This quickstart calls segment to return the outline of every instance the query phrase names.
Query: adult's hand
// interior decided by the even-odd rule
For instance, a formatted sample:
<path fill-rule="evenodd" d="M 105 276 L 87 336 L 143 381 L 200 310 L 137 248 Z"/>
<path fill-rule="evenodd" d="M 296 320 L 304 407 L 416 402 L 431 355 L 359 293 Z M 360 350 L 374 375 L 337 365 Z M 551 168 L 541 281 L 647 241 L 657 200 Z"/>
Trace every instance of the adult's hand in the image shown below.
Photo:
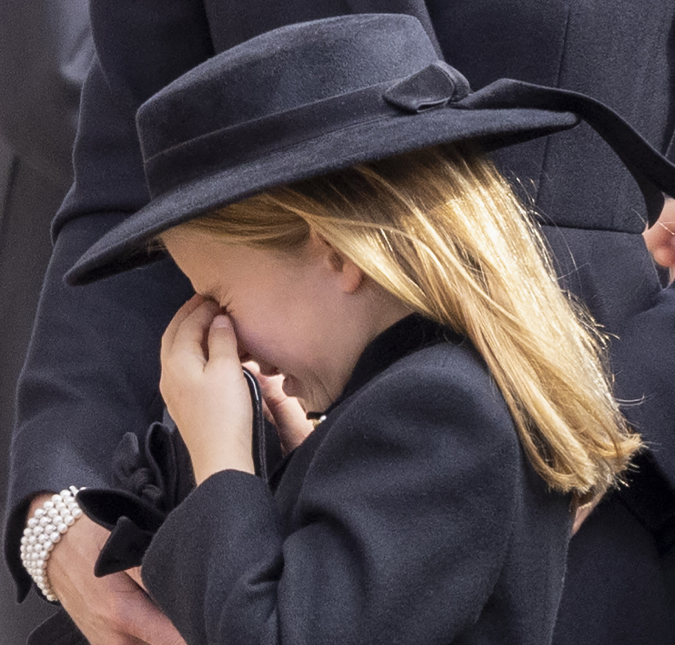
<path fill-rule="evenodd" d="M 574 536 L 579 530 L 583 524 L 588 518 L 603 498 L 603 495 L 597 495 L 592 501 L 578 508 L 575 513 L 572 530 L 572 536 Z"/>
<path fill-rule="evenodd" d="M 110 533 L 83 515 L 68 531 L 54 548 L 47 564 L 47 573 L 52 587 L 63 607 L 92 645 L 186 645 L 184 641 L 169 619 L 162 613 L 139 584 L 140 578 L 137 571 L 128 574 L 123 572 L 99 578 L 94 577 L 94 565 L 100 551 Z M 48 499 L 49 495 L 36 497 L 32 504 L 31 514 Z"/>
<path fill-rule="evenodd" d="M 668 199 L 658 220 L 652 227 L 644 232 L 644 238 L 648 248 L 652 254 L 656 262 L 662 266 L 667 267 L 671 269 L 671 278 L 675 267 L 675 199 Z"/>

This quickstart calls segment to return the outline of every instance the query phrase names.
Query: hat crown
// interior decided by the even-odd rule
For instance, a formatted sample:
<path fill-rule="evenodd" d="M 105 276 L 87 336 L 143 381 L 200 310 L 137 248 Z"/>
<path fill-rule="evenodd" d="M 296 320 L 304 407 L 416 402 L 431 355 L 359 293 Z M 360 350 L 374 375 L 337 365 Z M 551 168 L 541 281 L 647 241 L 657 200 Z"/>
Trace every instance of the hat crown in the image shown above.
<path fill-rule="evenodd" d="M 663 192 L 675 196 L 675 169 L 610 108 L 576 92 L 502 79 L 472 93 L 463 75 L 439 59 L 422 25 L 414 17 L 390 14 L 359 14 L 288 26 L 252 39 L 203 63 L 145 102 L 136 116 L 151 202 L 100 239 L 67 275 L 68 282 L 82 284 L 149 261 L 144 243 L 158 233 L 207 212 L 271 188 L 434 145 L 474 139 L 487 151 L 574 127 L 581 116 L 613 147 L 638 181 L 653 222 L 663 206 Z"/>
<path fill-rule="evenodd" d="M 162 90 L 143 105 L 137 115 L 138 130 L 145 160 L 172 147 L 215 131 L 304 106 L 318 101 L 407 76 L 436 61 L 438 57 L 420 22 L 412 16 L 391 14 L 359 14 L 288 26 L 264 34 L 211 58 Z"/>

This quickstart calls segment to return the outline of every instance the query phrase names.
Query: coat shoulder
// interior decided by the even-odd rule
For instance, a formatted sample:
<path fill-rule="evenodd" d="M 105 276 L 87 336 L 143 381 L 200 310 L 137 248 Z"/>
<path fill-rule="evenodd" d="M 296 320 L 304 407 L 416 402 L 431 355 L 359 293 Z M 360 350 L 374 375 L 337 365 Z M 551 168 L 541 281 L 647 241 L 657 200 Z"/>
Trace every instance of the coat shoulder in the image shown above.
<path fill-rule="evenodd" d="M 512 460 L 518 460 L 519 444 L 516 430 L 506 403 L 482 358 L 469 342 L 458 343 L 444 342 L 420 350 L 398 360 L 362 387 L 336 411 L 341 418 L 335 420 L 337 424 L 348 423 L 371 424 L 387 433 L 399 430 L 414 440 L 424 437 L 425 442 L 433 441 L 435 437 L 454 436 L 455 440 L 462 440 L 473 446 L 476 452 L 488 447 L 492 451 L 496 449 L 510 454 Z"/>

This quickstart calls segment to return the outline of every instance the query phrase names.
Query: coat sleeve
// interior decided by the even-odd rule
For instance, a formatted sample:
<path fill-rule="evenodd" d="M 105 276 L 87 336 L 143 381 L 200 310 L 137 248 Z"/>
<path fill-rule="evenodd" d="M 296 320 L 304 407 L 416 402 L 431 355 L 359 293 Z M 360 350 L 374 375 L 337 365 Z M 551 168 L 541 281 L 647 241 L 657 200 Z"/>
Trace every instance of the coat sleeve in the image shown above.
<path fill-rule="evenodd" d="M 425 367 L 378 380 L 333 413 L 337 417 L 326 431 L 320 426 L 294 455 L 283 477 L 293 478 L 294 461 L 303 462 L 314 449 L 299 495 L 289 514 L 280 512 L 284 490 L 283 479 L 275 500 L 261 480 L 239 471 L 223 471 L 206 480 L 170 516 L 153 540 L 143 564 L 143 577 L 148 589 L 190 644 L 203 643 L 237 645 L 284 643 L 315 645 L 341 643 L 449 643 L 477 620 L 502 569 L 509 545 L 522 472 L 519 444 L 503 403 L 483 372 L 481 388 L 468 377 L 454 383 Z"/>
<path fill-rule="evenodd" d="M 158 392 L 160 335 L 176 309 L 192 293 L 187 282 L 169 260 L 88 287 L 74 288 L 63 285 L 63 276 L 81 254 L 105 232 L 144 205 L 148 199 L 134 119 L 137 106 L 157 90 L 213 53 L 202 3 L 189 0 L 167 0 L 158 12 L 156 3 L 149 0 L 91 1 L 90 11 L 96 54 L 83 89 L 79 125 L 74 154 L 75 181 L 54 223 L 55 246 L 44 283 L 29 351 L 18 389 L 17 423 L 12 443 L 5 543 L 6 559 L 24 597 L 30 582 L 18 559 L 18 545 L 27 505 L 32 495 L 42 490 L 59 490 L 68 485 L 110 486 L 110 465 L 113 449 L 125 431 L 143 432 L 162 410 Z"/>
<path fill-rule="evenodd" d="M 188 298 L 192 290 L 169 261 L 82 288 L 65 288 L 62 277 L 86 249 L 109 229 L 145 205 L 148 199 L 133 116 L 142 102 L 170 82 L 213 54 L 211 21 L 215 21 L 218 47 L 232 46 L 266 28 L 293 22 L 312 7 L 302 0 L 269 8 L 261 15 L 258 4 L 250 7 L 225 2 L 208 4 L 209 16 L 202 0 L 164 0 L 160 8 L 154 0 L 90 0 L 89 7 L 94 46 L 93 62 L 83 89 L 74 158 L 75 181 L 53 224 L 55 246 L 45 280 L 29 352 L 19 385 L 17 423 L 12 444 L 4 553 L 23 597 L 30 583 L 18 559 L 18 544 L 28 502 L 37 491 L 58 490 L 68 485 L 108 486 L 112 449 L 126 431 L 142 432 L 159 413 L 157 352 L 161 333 L 177 308 Z M 338 12 L 384 10 L 385 0 L 351 0 L 343 4 L 327 0 L 310 15 L 314 18 Z M 398 0 L 386 10 L 410 12 L 419 16 L 431 33 L 430 22 L 422 0 Z"/>
<path fill-rule="evenodd" d="M 90 36 L 87 0 L 27 0 L 20 3 L 3 3 L 0 30 L 0 127 L 17 155 L 59 187 L 67 188 L 71 181 L 71 154 L 76 125 L 81 88 L 93 55 L 93 44 Z"/>

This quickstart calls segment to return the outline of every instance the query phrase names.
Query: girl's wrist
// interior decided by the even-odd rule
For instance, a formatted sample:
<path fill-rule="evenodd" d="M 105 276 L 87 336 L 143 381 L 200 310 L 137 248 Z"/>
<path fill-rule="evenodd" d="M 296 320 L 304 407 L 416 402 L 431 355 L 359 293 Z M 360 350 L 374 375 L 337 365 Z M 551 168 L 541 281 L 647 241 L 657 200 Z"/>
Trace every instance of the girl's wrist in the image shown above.
<path fill-rule="evenodd" d="M 226 470 L 237 470 L 251 474 L 255 474 L 255 469 L 252 454 L 249 446 L 244 450 L 238 447 L 234 447 L 226 448 L 224 447 L 217 450 L 204 451 L 204 453 L 195 454 L 191 454 L 194 474 L 197 485 L 199 485 L 204 481 L 216 473 Z"/>

